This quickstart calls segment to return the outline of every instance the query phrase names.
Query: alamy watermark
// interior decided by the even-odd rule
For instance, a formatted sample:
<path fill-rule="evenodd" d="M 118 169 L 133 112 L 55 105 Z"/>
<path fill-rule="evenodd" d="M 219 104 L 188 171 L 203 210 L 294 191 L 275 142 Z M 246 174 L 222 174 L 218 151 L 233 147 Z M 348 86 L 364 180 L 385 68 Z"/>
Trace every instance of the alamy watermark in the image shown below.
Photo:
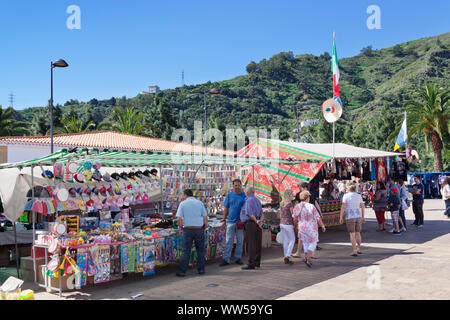
<path fill-rule="evenodd" d="M 366 13 L 371 15 L 366 19 L 366 23 L 368 30 L 381 29 L 381 10 L 379 6 L 377 5 L 371 5 L 367 8 Z"/>
<path fill-rule="evenodd" d="M 66 23 L 66 25 L 69 30 L 73 30 L 75 29 L 80 30 L 81 28 L 81 10 L 79 6 L 75 5 L 71 5 L 67 7 L 66 13 L 71 15 L 67 18 Z"/>
<path fill-rule="evenodd" d="M 379 266 L 369 266 L 366 271 L 369 276 L 367 279 L 366 284 L 367 288 L 371 290 L 376 289 L 380 289 L 381 287 L 381 270 Z"/>

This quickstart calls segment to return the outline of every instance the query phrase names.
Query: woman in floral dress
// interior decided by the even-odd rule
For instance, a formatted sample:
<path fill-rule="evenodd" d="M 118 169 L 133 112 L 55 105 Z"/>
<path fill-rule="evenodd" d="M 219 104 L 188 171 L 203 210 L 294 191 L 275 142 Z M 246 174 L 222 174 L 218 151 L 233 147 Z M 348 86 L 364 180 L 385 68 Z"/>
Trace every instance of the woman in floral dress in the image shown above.
<path fill-rule="evenodd" d="M 301 238 L 303 245 L 304 251 L 306 256 L 304 261 L 307 266 L 312 267 L 311 258 L 316 248 L 318 240 L 318 225 L 319 223 L 324 233 L 326 230 L 325 226 L 316 207 L 309 203 L 310 192 L 306 191 L 300 192 L 300 198 L 301 202 L 294 207 L 293 213 L 293 217 L 294 223 L 298 225 L 299 238 Z"/>

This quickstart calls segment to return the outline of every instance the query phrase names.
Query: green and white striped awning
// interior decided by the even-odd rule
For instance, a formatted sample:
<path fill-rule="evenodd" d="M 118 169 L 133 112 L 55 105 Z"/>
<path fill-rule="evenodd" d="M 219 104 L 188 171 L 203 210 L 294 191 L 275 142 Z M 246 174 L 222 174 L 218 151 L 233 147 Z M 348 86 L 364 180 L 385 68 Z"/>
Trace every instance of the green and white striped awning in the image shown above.
<path fill-rule="evenodd" d="M 200 154 L 183 153 L 145 152 L 111 151 L 100 151 L 97 149 L 84 149 L 80 151 L 72 152 L 68 152 L 65 148 L 62 151 L 43 157 L 31 160 L 14 163 L 0 164 L 0 169 L 9 168 L 21 168 L 35 166 L 50 166 L 57 162 L 60 163 L 66 163 L 70 161 L 83 161 L 98 162 L 103 167 L 139 167 L 163 165 L 200 164 L 207 166 L 216 165 L 233 165 L 240 166 L 251 165 L 288 164 L 296 164 L 306 162 L 311 162 L 311 160 L 306 161 L 295 159 L 288 159 L 244 156 L 230 155 Z"/>

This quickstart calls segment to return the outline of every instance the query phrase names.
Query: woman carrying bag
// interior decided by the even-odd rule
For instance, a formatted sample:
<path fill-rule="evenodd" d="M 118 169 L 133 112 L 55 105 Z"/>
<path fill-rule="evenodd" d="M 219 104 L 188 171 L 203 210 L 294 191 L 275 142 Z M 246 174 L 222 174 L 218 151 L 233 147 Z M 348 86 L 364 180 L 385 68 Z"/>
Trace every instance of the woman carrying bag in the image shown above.
<path fill-rule="evenodd" d="M 379 227 L 377 231 L 386 231 L 386 227 L 385 222 L 386 224 L 385 213 L 387 206 L 388 195 L 386 189 L 386 188 L 383 182 L 379 181 L 377 184 L 376 190 L 374 195 L 372 199 L 373 204 L 372 207 L 375 212 Z"/>

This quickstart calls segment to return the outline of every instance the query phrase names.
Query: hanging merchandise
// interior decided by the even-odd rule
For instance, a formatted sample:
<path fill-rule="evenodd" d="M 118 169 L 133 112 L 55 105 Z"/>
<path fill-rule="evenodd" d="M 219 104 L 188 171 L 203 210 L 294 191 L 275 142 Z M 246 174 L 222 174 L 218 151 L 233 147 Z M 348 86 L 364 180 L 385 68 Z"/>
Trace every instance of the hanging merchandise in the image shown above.
<path fill-rule="evenodd" d="M 121 245 L 111 245 L 110 248 L 110 276 L 111 280 L 112 280 L 121 276 Z"/>
<path fill-rule="evenodd" d="M 106 282 L 110 281 L 110 245 L 94 245 L 91 251 L 96 269 L 96 273 L 94 275 L 94 283 L 99 283 Z"/>
<path fill-rule="evenodd" d="M 136 248 L 135 243 L 132 242 L 128 244 L 128 273 L 135 272 L 136 258 Z"/>
<path fill-rule="evenodd" d="M 128 244 L 122 244 L 121 247 L 121 273 L 127 273 L 128 271 Z"/>
<path fill-rule="evenodd" d="M 144 240 L 143 243 L 144 254 L 143 271 L 143 276 L 154 275 L 155 273 L 155 248 L 153 240 Z"/>
<path fill-rule="evenodd" d="M 84 248 L 80 248 L 77 252 L 77 257 L 76 262 L 81 274 L 80 277 L 80 286 L 85 286 L 87 282 L 87 265 L 88 253 L 88 249 Z"/>

